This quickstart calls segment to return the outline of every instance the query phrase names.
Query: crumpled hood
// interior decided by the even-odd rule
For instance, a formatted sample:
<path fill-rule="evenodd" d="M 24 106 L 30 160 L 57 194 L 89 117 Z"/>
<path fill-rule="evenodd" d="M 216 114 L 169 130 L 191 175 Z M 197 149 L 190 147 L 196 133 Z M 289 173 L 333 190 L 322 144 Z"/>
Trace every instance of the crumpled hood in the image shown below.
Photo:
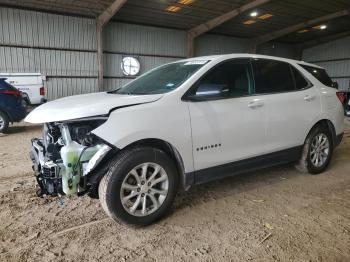
<path fill-rule="evenodd" d="M 100 93 L 96 93 L 73 96 L 63 98 L 48 102 L 34 109 L 25 119 L 26 122 L 33 123 L 42 123 L 63 121 L 108 114 L 113 108 L 146 103 L 153 102 L 161 98 L 162 94 L 150 95 L 131 95 L 109 94 L 105 91 Z"/>

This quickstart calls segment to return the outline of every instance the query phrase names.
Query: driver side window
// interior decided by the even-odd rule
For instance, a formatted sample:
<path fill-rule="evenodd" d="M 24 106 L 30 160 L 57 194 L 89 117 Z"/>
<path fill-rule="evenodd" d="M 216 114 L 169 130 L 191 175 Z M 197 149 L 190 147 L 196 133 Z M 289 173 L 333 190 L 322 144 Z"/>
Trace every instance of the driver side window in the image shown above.
<path fill-rule="evenodd" d="M 250 59 L 232 59 L 234 60 L 227 61 L 217 66 L 206 74 L 197 84 L 192 94 L 197 97 L 201 97 L 211 99 L 215 99 L 230 98 L 246 96 L 253 94 L 253 83 L 252 72 L 251 68 Z"/>

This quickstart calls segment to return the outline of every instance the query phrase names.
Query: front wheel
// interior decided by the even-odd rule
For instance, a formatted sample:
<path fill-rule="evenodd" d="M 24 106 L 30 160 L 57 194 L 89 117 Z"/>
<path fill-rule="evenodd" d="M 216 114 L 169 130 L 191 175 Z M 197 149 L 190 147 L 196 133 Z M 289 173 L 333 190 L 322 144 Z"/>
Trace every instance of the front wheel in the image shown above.
<path fill-rule="evenodd" d="M 328 129 L 323 126 L 317 126 L 310 132 L 304 144 L 303 148 L 303 152 L 301 158 L 296 166 L 298 170 L 312 174 L 318 174 L 324 171 L 328 166 L 332 156 L 333 150 L 333 145 L 331 137 L 331 134 Z"/>
<path fill-rule="evenodd" d="M 170 208 L 176 194 L 178 180 L 178 176 L 176 168 L 173 162 L 163 151 L 148 147 L 137 147 L 121 152 L 111 163 L 109 171 L 102 179 L 99 186 L 99 196 L 102 206 L 108 215 L 115 220 L 134 225 L 148 225 L 162 217 Z"/>

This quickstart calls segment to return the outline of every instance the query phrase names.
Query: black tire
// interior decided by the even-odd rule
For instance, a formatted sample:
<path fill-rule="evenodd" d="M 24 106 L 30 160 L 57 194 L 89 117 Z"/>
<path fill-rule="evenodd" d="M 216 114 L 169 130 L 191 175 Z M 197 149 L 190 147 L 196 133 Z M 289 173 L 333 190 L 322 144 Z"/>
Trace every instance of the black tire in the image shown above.
<path fill-rule="evenodd" d="M 3 123 L 4 124 L 0 125 L 0 133 L 6 133 L 8 130 L 9 125 L 9 121 L 8 117 L 4 112 L 0 111 L 0 121 L 2 118 Z"/>
<path fill-rule="evenodd" d="M 176 167 L 172 160 L 161 150 L 149 147 L 143 147 L 136 147 L 120 152 L 117 157 L 111 160 L 110 167 L 107 173 L 100 182 L 99 187 L 99 197 L 103 208 L 108 215 L 117 222 L 123 222 L 130 225 L 141 226 L 149 225 L 162 217 L 169 211 L 176 195 L 178 183 L 178 176 Z M 135 216 L 126 211 L 121 201 L 121 187 L 125 178 L 132 169 L 141 164 L 148 162 L 152 162 L 161 166 L 167 174 L 169 183 L 167 196 L 158 209 L 149 215 L 141 216 Z"/>
<path fill-rule="evenodd" d="M 23 107 L 27 109 L 28 108 L 30 104 L 27 98 L 22 98 L 22 103 Z"/>
<path fill-rule="evenodd" d="M 330 130 L 326 127 L 322 125 L 318 125 L 310 131 L 305 141 L 303 148 L 302 154 L 300 159 L 296 165 L 297 170 L 314 175 L 319 174 L 326 170 L 330 162 L 333 152 L 333 146 L 334 148 L 332 137 Z M 323 134 L 327 137 L 329 144 L 329 152 L 327 156 L 326 160 L 321 166 L 317 166 L 312 162 L 311 157 L 311 144 L 315 137 L 319 135 Z"/>

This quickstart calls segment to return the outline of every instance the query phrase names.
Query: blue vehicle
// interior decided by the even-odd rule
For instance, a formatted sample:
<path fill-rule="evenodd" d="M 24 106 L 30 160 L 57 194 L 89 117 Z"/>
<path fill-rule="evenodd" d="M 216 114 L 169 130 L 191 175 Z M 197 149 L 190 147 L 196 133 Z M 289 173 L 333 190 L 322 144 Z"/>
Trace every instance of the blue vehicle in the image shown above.
<path fill-rule="evenodd" d="M 23 105 L 23 101 L 22 99 L 21 92 L 17 89 L 5 81 L 5 78 L 0 78 L 0 133 L 6 133 L 9 127 L 9 123 L 18 122 L 22 120 L 26 115 L 26 109 Z"/>

